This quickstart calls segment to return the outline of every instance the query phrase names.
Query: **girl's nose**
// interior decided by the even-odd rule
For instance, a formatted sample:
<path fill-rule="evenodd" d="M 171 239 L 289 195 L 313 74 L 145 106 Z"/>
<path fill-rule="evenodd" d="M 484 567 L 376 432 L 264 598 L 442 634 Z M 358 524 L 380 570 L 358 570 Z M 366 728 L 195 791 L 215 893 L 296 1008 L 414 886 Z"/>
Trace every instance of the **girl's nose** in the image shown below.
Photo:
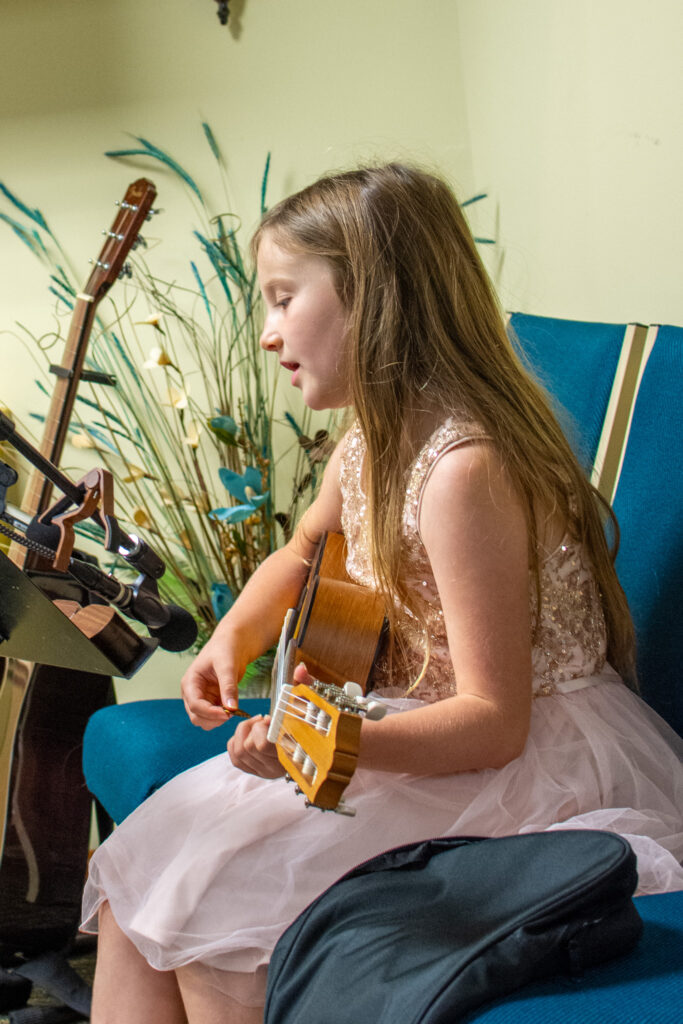
<path fill-rule="evenodd" d="M 266 324 L 259 339 L 259 343 L 262 349 L 269 351 L 278 351 L 282 344 L 282 340 L 280 335 L 273 327 Z"/>

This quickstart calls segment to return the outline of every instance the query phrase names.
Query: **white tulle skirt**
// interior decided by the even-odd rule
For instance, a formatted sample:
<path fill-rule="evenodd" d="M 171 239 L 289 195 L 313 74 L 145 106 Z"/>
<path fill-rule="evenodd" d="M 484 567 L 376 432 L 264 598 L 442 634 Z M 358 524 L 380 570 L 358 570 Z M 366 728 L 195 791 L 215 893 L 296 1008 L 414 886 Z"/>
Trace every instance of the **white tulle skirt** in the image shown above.
<path fill-rule="evenodd" d="M 521 756 L 503 768 L 436 777 L 358 770 L 347 790 L 346 802 L 356 807 L 355 818 L 309 809 L 284 779 L 263 780 L 234 769 L 226 752 L 172 779 L 127 818 L 93 856 L 83 902 L 83 930 L 96 931 L 98 906 L 108 899 L 117 922 L 152 966 L 164 970 L 192 964 L 205 975 L 206 981 L 247 1004 L 262 1002 L 265 970 L 276 940 L 302 909 L 346 870 L 391 846 L 438 835 L 496 836 L 558 828 L 594 828 L 618 831 L 630 841 L 638 857 L 639 893 L 683 889 L 683 744 L 670 727 L 608 672 L 605 680 L 572 692 L 534 699 L 529 739 Z M 394 712 L 416 706 L 415 700 L 387 701 Z"/>

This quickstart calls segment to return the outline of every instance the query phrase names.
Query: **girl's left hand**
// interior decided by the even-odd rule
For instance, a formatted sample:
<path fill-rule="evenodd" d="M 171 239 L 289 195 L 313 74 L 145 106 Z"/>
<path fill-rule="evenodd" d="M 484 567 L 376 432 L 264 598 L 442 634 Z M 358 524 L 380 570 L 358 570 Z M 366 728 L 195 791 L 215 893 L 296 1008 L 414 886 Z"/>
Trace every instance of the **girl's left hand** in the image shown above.
<path fill-rule="evenodd" d="M 276 746 L 266 738 L 270 721 L 270 715 L 263 716 L 259 715 L 241 722 L 228 743 L 227 749 L 233 765 L 243 771 L 264 778 L 272 779 L 283 776 L 285 772 L 277 757 Z"/>

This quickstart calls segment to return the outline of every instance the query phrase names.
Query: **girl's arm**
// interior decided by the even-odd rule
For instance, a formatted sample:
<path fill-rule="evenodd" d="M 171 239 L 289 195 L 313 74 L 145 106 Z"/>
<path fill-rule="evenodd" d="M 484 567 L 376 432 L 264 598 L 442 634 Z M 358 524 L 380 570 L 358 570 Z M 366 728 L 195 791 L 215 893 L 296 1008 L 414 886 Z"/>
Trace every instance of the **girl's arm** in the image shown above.
<path fill-rule="evenodd" d="M 219 623 L 211 638 L 190 666 L 181 683 L 182 694 L 188 715 L 194 724 L 209 729 L 224 723 L 227 719 L 222 707 L 238 707 L 237 686 L 248 664 L 275 644 L 278 640 L 286 610 L 296 604 L 306 579 L 317 542 L 324 531 L 341 531 L 341 495 L 339 485 L 339 466 L 343 440 L 331 456 L 317 497 L 305 514 L 288 544 L 270 555 L 252 575 L 236 602 Z"/>
<path fill-rule="evenodd" d="M 496 453 L 488 445 L 473 445 L 449 451 L 436 465 L 425 486 L 419 526 L 440 595 L 458 691 L 458 695 L 422 708 L 390 716 L 378 722 L 366 721 L 362 725 L 359 765 L 389 771 L 435 774 L 503 766 L 522 752 L 528 732 L 531 706 L 531 643 L 528 534 L 522 505 Z"/>
<path fill-rule="evenodd" d="M 475 445 L 447 453 L 436 465 L 425 487 L 420 520 L 421 534 L 431 562 L 444 613 L 446 628 L 459 694 L 428 706 L 362 723 L 359 766 L 387 771 L 434 774 L 503 766 L 521 753 L 528 733 L 531 704 L 531 662 L 528 535 L 522 505 L 496 455 L 485 445 Z M 227 747 L 234 764 L 246 771 L 268 778 L 283 774 L 273 746 L 267 740 L 267 723 L 258 718 L 241 723 Z M 294 674 L 298 682 L 308 681 L 304 666 L 298 666 Z"/>

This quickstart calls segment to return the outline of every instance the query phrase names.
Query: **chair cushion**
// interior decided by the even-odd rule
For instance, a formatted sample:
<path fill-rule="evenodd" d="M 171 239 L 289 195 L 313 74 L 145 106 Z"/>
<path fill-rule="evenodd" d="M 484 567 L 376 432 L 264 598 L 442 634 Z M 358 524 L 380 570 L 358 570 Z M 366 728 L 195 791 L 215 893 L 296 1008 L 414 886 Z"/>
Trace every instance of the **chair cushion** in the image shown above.
<path fill-rule="evenodd" d="M 644 924 L 643 934 L 635 950 L 623 957 L 587 971 L 578 979 L 560 978 L 532 984 L 463 1018 L 460 1024 L 594 1024 L 679 1024 L 683 1002 L 683 892 L 638 897 L 633 901 Z"/>
<path fill-rule="evenodd" d="M 240 719 L 233 718 L 214 730 L 206 731 L 192 725 L 188 718 L 182 701 L 178 699 L 153 699 L 115 705 L 101 709 L 90 718 L 84 735 L 83 752 L 83 768 L 87 786 L 115 822 L 119 823 L 148 796 L 175 775 L 224 751 Z M 252 715 L 268 713 L 270 700 L 242 700 L 239 706 Z"/>

